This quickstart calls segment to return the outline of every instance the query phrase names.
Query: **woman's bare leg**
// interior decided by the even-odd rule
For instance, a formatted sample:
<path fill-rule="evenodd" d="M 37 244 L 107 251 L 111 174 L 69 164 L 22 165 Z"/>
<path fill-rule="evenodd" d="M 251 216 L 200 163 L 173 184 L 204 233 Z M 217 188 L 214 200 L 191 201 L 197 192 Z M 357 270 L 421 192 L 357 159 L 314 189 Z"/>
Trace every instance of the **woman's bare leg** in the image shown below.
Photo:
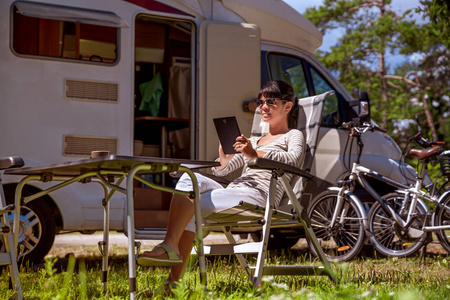
<path fill-rule="evenodd" d="M 169 212 L 169 216 L 166 236 L 163 242 L 165 244 L 172 249 L 175 253 L 179 255 L 184 255 L 180 252 L 184 247 L 179 247 L 184 232 L 187 225 L 194 215 L 194 207 L 193 200 L 185 196 L 175 194 L 172 199 L 170 208 Z M 152 257 L 153 256 L 159 256 L 166 251 L 162 248 L 156 248 L 155 250 L 146 253 L 146 256 Z M 189 245 L 185 247 L 191 247 L 192 241 L 190 241 Z"/>
<path fill-rule="evenodd" d="M 178 247 L 180 251 L 180 257 L 183 261 L 183 263 L 172 267 L 168 280 L 173 283 L 179 281 L 182 277 L 184 273 L 186 267 L 189 261 L 190 254 L 193 246 L 193 242 L 195 238 L 196 234 L 190 231 L 184 231 L 179 242 Z"/>

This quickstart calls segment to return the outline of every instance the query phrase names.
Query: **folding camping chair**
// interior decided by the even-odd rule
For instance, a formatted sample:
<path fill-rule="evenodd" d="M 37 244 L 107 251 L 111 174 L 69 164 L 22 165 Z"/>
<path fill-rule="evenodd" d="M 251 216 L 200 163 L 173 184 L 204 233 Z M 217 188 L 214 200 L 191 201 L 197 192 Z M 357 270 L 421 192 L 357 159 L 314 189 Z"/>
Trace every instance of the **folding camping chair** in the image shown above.
<path fill-rule="evenodd" d="M 200 279 L 206 286 L 206 273 L 204 261 L 204 255 L 214 255 L 235 254 L 251 279 L 253 275 L 253 285 L 260 286 L 263 275 L 327 275 L 336 283 L 336 277 L 310 225 L 310 221 L 306 215 L 306 209 L 301 205 L 301 201 L 306 182 L 314 177 L 308 173 L 313 161 L 322 115 L 325 98 L 335 93 L 332 91 L 319 95 L 298 100 L 300 108 L 299 114 L 298 128 L 305 135 L 307 147 L 306 156 L 301 169 L 275 161 L 261 158 L 250 159 L 249 168 L 268 169 L 272 171 L 269 193 L 266 207 L 259 207 L 248 203 L 242 202 L 237 206 L 212 215 L 203 220 L 202 225 L 203 230 L 221 228 L 229 243 L 228 244 L 203 246 L 202 238 L 198 241 L 200 246 L 195 249 L 199 255 Z M 299 267 L 277 266 L 264 266 L 270 232 L 271 228 L 284 228 L 292 226 L 302 226 L 315 247 L 323 266 L 303 266 Z M 251 229 L 263 227 L 260 242 L 251 242 L 238 244 L 231 233 L 233 228 L 247 228 Z M 258 107 L 255 113 L 251 136 L 261 136 L 268 133 L 268 124 L 262 121 Z M 286 192 L 278 208 L 274 208 L 275 190 L 277 182 L 280 178 Z M 249 266 L 243 254 L 257 254 L 256 266 Z M 284 174 L 294 174 L 293 179 L 289 183 Z"/>
<path fill-rule="evenodd" d="M 11 284 L 15 298 L 19 299 L 23 299 L 17 262 L 16 250 L 14 246 L 8 213 L 14 210 L 14 204 L 6 205 L 6 201 L 2 183 L 0 176 L 0 194 L 1 202 L 0 206 L 1 226 L 1 232 L 4 251 L 0 252 L 0 265 L 7 265 L 9 268 Z M 22 158 L 18 157 L 5 157 L 0 159 L 0 171 L 11 168 L 20 167 L 24 165 Z"/>

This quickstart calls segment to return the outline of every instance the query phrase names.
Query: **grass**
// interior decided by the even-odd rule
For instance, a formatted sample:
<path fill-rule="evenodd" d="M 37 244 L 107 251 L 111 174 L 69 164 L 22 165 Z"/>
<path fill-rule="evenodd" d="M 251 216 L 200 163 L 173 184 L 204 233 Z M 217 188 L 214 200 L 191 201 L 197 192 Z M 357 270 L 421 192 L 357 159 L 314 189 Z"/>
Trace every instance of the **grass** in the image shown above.
<path fill-rule="evenodd" d="M 450 299 L 450 257 L 442 254 L 428 254 L 425 263 L 417 257 L 404 259 L 390 258 L 360 258 L 348 263 L 333 265 L 341 282 L 335 286 L 326 276 L 293 276 L 265 277 L 261 288 L 254 288 L 234 258 L 229 256 L 211 257 L 207 260 L 208 291 L 204 293 L 199 283 L 198 269 L 194 257 L 184 278 L 175 290 L 174 299 L 350 299 L 388 299 L 403 300 L 426 299 Z M 44 264 L 38 268 L 22 267 L 20 278 L 25 299 L 127 299 L 129 295 L 128 286 L 127 248 L 111 247 L 110 253 L 107 292 L 103 294 L 101 283 L 101 257 L 96 247 L 79 247 L 65 247 L 58 249 L 57 255 L 48 256 Z M 160 268 L 156 269 L 137 267 L 138 298 L 142 298 L 142 290 L 154 290 L 163 283 L 167 275 L 168 269 Z M 319 263 L 306 251 L 293 250 L 285 252 L 271 252 L 267 263 L 281 265 L 286 264 L 307 265 Z M 8 299 L 12 294 L 8 287 L 9 275 L 4 268 L 0 280 L 0 299 Z M 64 254 L 72 251 L 70 255 Z"/>

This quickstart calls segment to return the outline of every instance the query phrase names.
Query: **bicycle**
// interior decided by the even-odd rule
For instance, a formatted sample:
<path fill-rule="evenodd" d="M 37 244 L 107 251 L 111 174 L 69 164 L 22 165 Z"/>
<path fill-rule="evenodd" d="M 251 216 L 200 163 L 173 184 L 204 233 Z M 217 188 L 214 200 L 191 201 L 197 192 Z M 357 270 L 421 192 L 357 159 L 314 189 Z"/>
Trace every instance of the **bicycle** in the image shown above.
<path fill-rule="evenodd" d="M 356 127 L 350 123 L 343 123 L 343 128 L 352 128 L 348 138 L 357 138 L 358 146 L 358 151 L 357 158 L 347 180 L 341 180 L 336 182 L 336 186 L 332 187 L 316 196 L 308 208 L 307 214 L 311 222 L 311 226 L 326 255 L 329 260 L 338 262 L 349 261 L 359 254 L 369 235 L 365 232 L 368 227 L 366 209 L 360 200 L 353 192 L 355 188 L 357 181 L 364 187 L 369 186 L 366 180 L 362 178 L 361 173 L 369 173 L 373 171 L 360 166 L 360 160 L 363 150 L 364 144 L 361 138 L 367 131 L 378 131 L 387 132 L 378 127 L 366 124 L 362 127 Z M 309 239 L 308 242 L 314 255 L 317 255 L 311 245 Z"/>
<path fill-rule="evenodd" d="M 402 257 L 412 255 L 423 246 L 425 251 L 427 245 L 432 239 L 432 232 L 435 232 L 440 243 L 446 251 L 450 253 L 450 190 L 444 191 L 440 196 L 435 187 L 425 187 L 427 192 L 423 191 L 423 180 L 426 176 L 428 163 L 440 163 L 442 175 L 450 179 L 450 150 L 444 151 L 441 146 L 443 142 L 429 141 L 423 137 L 422 129 L 418 123 L 418 132 L 412 139 L 425 149 L 410 149 L 409 154 L 418 157 L 420 167 L 414 187 L 400 189 L 383 197 L 384 202 L 388 205 L 389 211 L 384 208 L 380 202 L 374 204 L 368 214 L 369 231 L 373 234 L 372 240 L 378 252 L 386 256 Z M 423 210 L 425 204 L 424 200 L 435 204 L 431 214 L 428 209 Z M 394 215 L 391 210 L 395 211 Z"/>
<path fill-rule="evenodd" d="M 366 179 L 371 178 L 385 183 L 401 191 L 420 191 L 425 173 L 420 174 L 422 179 L 418 179 L 414 187 L 408 184 L 395 181 L 361 165 L 360 161 L 364 146 L 361 138 L 365 133 L 377 131 L 387 132 L 377 126 L 365 123 L 361 127 L 351 123 L 344 123 L 342 127 L 350 129 L 349 138 L 356 138 L 358 147 L 357 157 L 347 179 L 336 182 L 336 187 L 332 187 L 317 196 L 313 201 L 308 210 L 308 216 L 311 221 L 311 225 L 329 260 L 337 261 L 348 261 L 358 255 L 367 239 L 371 240 L 377 251 L 385 255 L 398 256 L 405 256 L 413 254 L 426 242 L 427 238 L 422 229 L 424 223 L 429 217 L 429 210 L 422 198 L 416 197 L 414 202 L 402 201 L 400 206 L 398 194 L 391 194 L 381 197 Z M 357 183 L 375 199 L 375 208 L 371 208 L 373 218 L 370 220 L 370 212 L 366 216 L 366 210 L 358 197 L 353 193 Z M 403 219 L 405 211 L 416 214 L 412 218 Z M 387 222 L 381 222 L 385 220 L 390 220 L 389 237 L 386 233 Z M 386 250 L 386 244 L 395 245 L 394 249 Z M 433 198 L 430 194 L 422 192 L 422 197 Z M 441 220 L 446 217 L 441 211 Z M 443 151 L 432 150 L 437 154 Z"/>

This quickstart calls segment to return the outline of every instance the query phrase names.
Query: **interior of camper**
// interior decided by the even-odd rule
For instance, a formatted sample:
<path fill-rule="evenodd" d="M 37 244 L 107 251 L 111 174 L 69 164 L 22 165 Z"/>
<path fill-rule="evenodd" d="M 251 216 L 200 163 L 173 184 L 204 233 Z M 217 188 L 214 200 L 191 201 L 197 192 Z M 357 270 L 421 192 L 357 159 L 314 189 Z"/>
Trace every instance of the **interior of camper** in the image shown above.
<path fill-rule="evenodd" d="M 135 131 L 134 136 L 135 142 L 134 155 L 179 158 L 191 158 L 190 141 L 191 95 L 191 76 L 192 72 L 191 63 L 192 52 L 191 41 L 192 24 L 184 21 L 157 18 L 144 15 L 138 15 L 135 21 L 135 78 L 134 83 L 135 99 Z"/>
<path fill-rule="evenodd" d="M 135 20 L 135 52 L 134 89 L 135 93 L 134 106 L 134 155 L 173 158 L 191 158 L 191 80 L 192 70 L 191 66 L 192 48 L 191 44 L 193 25 L 185 21 L 157 18 L 145 15 L 138 15 Z M 135 193 L 135 228 L 165 228 L 167 223 L 171 194 L 154 189 L 148 188 L 136 182 Z M 167 175 L 154 174 L 148 176 L 147 180 L 159 184 L 170 186 L 175 186 L 174 179 Z"/>

